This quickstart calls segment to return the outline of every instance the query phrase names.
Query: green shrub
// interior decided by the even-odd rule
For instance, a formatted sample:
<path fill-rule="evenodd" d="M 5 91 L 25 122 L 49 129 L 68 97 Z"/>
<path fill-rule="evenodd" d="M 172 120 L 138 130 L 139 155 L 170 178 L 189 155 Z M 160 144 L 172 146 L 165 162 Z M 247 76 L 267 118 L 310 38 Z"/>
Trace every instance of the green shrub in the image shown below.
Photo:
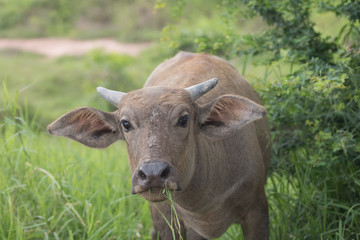
<path fill-rule="evenodd" d="M 278 82 L 267 82 L 261 92 L 270 118 L 273 138 L 272 159 L 272 172 L 296 177 L 296 207 L 292 208 L 291 218 L 301 219 L 292 231 L 297 231 L 297 237 L 311 236 L 311 239 L 333 234 L 326 233 L 331 229 L 337 229 L 342 221 L 346 226 L 343 230 L 344 236 L 351 237 L 358 236 L 360 209 L 358 204 L 360 200 L 360 110 L 360 90 L 353 78 L 353 69 L 348 67 L 349 59 L 335 66 L 327 64 L 319 60 L 312 59 L 301 71 Z M 307 225 L 305 223 L 318 218 L 318 225 Z"/>
<path fill-rule="evenodd" d="M 36 0 L 18 0 L 16 1 L 0 1 L 0 17 L 1 15 L 0 28 L 2 30 L 8 28 L 14 25 L 18 22 L 24 19 L 24 15 L 28 9 L 33 3 Z"/>

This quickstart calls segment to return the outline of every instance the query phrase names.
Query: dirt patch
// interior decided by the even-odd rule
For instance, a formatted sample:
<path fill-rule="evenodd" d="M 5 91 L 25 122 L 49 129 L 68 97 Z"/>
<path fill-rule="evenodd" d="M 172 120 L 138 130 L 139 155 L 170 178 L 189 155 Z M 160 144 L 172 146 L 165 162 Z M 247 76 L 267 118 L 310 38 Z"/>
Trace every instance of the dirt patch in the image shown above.
<path fill-rule="evenodd" d="M 77 56 L 82 55 L 92 50 L 97 49 L 101 49 L 107 52 L 111 52 L 133 56 L 137 56 L 141 52 L 150 46 L 150 43 L 121 43 L 111 39 L 82 40 L 75 40 L 63 38 L 40 38 L 38 39 L 0 39 L 0 49 L 12 49 L 24 51 L 31 52 L 43 55 L 50 58 L 54 58 L 63 56 L 68 55 L 73 56 Z"/>

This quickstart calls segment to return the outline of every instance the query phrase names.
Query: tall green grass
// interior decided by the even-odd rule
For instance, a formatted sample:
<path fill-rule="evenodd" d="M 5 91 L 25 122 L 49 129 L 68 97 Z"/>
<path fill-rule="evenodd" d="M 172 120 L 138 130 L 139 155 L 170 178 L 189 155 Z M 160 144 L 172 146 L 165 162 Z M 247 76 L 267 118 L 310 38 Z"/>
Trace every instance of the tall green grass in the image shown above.
<path fill-rule="evenodd" d="M 123 143 L 118 143 L 106 150 L 96 150 L 87 148 L 77 143 L 62 139 L 49 137 L 47 134 L 34 129 L 32 125 L 34 121 L 28 118 L 26 108 L 22 109 L 17 105 L 16 100 L 7 95 L 5 86 L 5 99 L 0 114 L 1 118 L 0 131 L 0 157 L 1 161 L 0 174 L 0 239 L 149 239 L 151 224 L 147 202 L 130 193 L 131 177 L 128 168 L 126 149 Z"/>

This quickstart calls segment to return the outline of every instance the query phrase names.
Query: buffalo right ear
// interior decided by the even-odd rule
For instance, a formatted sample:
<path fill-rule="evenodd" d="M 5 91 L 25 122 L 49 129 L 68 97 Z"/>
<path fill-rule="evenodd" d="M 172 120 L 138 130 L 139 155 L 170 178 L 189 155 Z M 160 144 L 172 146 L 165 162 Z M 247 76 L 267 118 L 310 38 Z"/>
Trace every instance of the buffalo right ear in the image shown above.
<path fill-rule="evenodd" d="M 200 107 L 200 117 L 201 131 L 205 134 L 211 137 L 225 137 L 234 134 L 238 130 L 248 124 L 265 116 L 266 112 L 264 107 L 244 97 L 237 96 L 233 95 L 224 95 L 215 99 L 207 105 Z"/>
<path fill-rule="evenodd" d="M 60 117 L 55 121 L 49 125 L 47 129 L 50 134 L 58 136 L 63 136 L 72 139 L 81 143 L 87 146 L 95 148 L 104 148 L 108 146 L 114 142 L 122 138 L 121 134 L 118 130 L 115 115 L 114 113 L 109 113 L 98 110 L 91 108 L 85 107 L 71 111 Z"/>

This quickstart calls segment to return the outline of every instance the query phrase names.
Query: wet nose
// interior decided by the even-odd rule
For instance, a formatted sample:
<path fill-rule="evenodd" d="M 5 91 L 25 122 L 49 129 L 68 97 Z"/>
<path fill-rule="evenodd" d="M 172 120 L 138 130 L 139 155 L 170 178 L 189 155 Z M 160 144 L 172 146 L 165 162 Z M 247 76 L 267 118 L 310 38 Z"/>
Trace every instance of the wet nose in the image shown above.
<path fill-rule="evenodd" d="M 165 162 L 161 161 L 156 161 L 158 162 L 151 162 L 145 163 L 141 165 L 138 171 L 138 177 L 142 180 L 150 180 L 148 181 L 155 180 L 166 180 L 171 172 L 171 168 L 169 164 Z"/>
<path fill-rule="evenodd" d="M 145 162 L 138 167 L 135 171 L 132 178 L 132 186 L 133 184 L 132 192 L 134 194 L 146 191 L 150 189 L 157 188 L 164 188 L 176 191 L 181 189 L 180 183 L 178 182 L 177 175 L 175 169 L 171 165 L 164 161 L 156 160 L 152 160 Z"/>

